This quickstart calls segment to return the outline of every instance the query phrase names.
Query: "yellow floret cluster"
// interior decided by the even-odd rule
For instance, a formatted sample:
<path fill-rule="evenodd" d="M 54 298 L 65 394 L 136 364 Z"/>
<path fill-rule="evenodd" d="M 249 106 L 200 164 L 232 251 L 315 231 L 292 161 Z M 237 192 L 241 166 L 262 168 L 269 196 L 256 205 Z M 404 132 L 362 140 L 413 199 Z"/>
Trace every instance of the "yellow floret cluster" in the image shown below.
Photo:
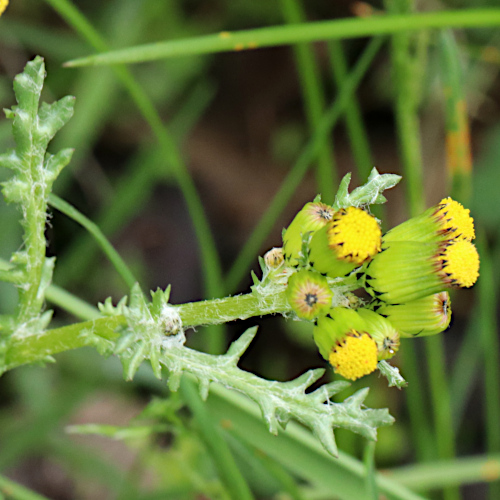
<path fill-rule="evenodd" d="M 6 9 L 9 3 L 9 0 L 0 0 L 0 17 Z"/>
<path fill-rule="evenodd" d="M 449 237 L 454 238 L 461 238 L 470 241 L 475 238 L 474 222 L 472 217 L 470 215 L 470 210 L 463 207 L 463 205 L 449 197 L 441 200 L 436 211 L 436 216 L 439 220 L 442 228 L 450 230 Z"/>
<path fill-rule="evenodd" d="M 443 253 L 443 267 L 441 272 L 446 276 L 445 280 L 449 279 L 452 285 L 463 287 L 470 287 L 476 282 L 479 275 L 479 256 L 476 247 L 470 242 L 466 240 L 460 240 L 446 247 Z"/>
<path fill-rule="evenodd" d="M 355 380 L 368 374 L 373 372 L 377 366 L 377 346 L 375 342 L 368 333 L 359 333 L 354 331 L 349 334 L 335 346 L 329 356 L 330 363 L 334 368 L 336 373 L 350 380 Z"/>
<path fill-rule="evenodd" d="M 332 222 L 328 230 L 328 242 L 330 246 L 335 252 L 338 258 L 360 265 L 380 251 L 381 245 L 381 231 L 376 219 L 360 208 L 354 207 L 349 207 L 346 209 L 342 209 L 336 212 L 333 217 Z"/>

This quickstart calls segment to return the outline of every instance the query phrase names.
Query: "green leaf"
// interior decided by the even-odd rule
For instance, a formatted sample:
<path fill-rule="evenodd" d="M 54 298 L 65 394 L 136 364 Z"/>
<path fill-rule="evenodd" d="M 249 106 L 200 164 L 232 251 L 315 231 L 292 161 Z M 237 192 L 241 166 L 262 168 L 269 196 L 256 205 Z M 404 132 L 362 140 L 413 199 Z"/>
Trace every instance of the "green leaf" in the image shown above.
<path fill-rule="evenodd" d="M 380 372 L 383 376 L 387 378 L 389 387 L 394 387 L 402 388 L 407 387 L 408 383 L 406 381 L 401 375 L 398 368 L 391 365 L 385 361 L 380 361 L 377 366 Z"/>
<path fill-rule="evenodd" d="M 348 189 L 350 178 L 350 174 L 346 174 L 342 180 L 337 193 L 334 205 L 334 209 L 344 208 L 351 206 L 359 207 L 368 205 L 385 203 L 386 199 L 382 194 L 382 192 L 395 186 L 401 180 L 401 176 L 394 174 L 379 174 L 376 168 L 373 168 L 366 184 L 357 188 L 349 194 Z"/>

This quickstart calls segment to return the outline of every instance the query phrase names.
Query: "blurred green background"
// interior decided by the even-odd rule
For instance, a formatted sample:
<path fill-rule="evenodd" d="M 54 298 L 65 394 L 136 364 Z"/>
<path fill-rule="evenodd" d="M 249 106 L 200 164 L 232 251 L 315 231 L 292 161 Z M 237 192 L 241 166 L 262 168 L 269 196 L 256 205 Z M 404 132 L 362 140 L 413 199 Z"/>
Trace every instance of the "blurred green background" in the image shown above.
<path fill-rule="evenodd" d="M 353 187 L 364 182 L 371 168 L 404 175 L 401 184 L 387 193 L 388 203 L 375 212 L 387 229 L 451 194 L 470 208 L 476 222 L 478 247 L 482 258 L 481 277 L 473 290 L 458 291 L 452 295 L 453 326 L 439 337 L 405 342 L 394 361 L 410 384 L 400 392 L 375 374 L 353 384 L 353 389 L 370 386 L 369 408 L 389 408 L 397 423 L 380 431 L 374 457 L 377 469 L 395 468 L 391 476 L 427 498 L 500 499 L 500 383 L 498 361 L 497 304 L 500 212 L 497 191 L 500 180 L 500 39 L 498 26 L 482 26 L 480 19 L 474 28 L 411 31 L 377 36 L 163 59 L 122 67 L 63 68 L 63 62 L 103 50 L 245 29 L 349 18 L 496 7 L 495 0 L 470 1 L 392 0 L 381 2 L 332 1 L 116 0 L 107 1 L 13 0 L 0 20 L 0 107 L 13 106 L 12 80 L 36 54 L 44 56 L 48 74 L 43 95 L 48 102 L 68 94 L 76 96 L 75 116 L 56 138 L 51 148 L 76 147 L 74 159 L 55 185 L 55 192 L 97 223 L 133 269 L 144 290 L 172 285 L 171 302 L 178 303 L 248 291 L 251 268 L 258 272 L 257 256 L 281 243 L 281 231 L 303 205 L 318 193 L 331 202 L 342 174 L 353 172 Z M 88 348 L 58 356 L 56 366 L 19 368 L 0 378 L 0 473 L 52 499 L 156 498 L 188 499 L 229 498 L 185 405 L 186 395 L 169 394 L 145 367 L 132 383 L 124 383 L 117 359 L 104 360 Z M 240 365 L 269 379 L 288 380 L 313 367 L 324 366 L 311 340 L 311 325 L 270 317 L 229 324 L 225 329 L 190 332 L 188 342 L 199 349 L 221 352 L 249 326 L 260 324 L 260 333 Z M 111 295 L 116 303 L 128 290 L 87 232 L 55 210 L 47 222 L 48 253 L 58 258 L 53 282 L 93 305 Z M 226 439 L 256 499 L 326 499 L 347 498 L 342 489 L 327 491 L 225 430 Z M 149 424 L 124 440 L 64 433 L 68 424 L 93 423 L 125 427 L 132 420 Z M 18 212 L 0 201 L 0 257 L 6 259 L 22 244 Z M 361 460 L 367 452 L 363 438 L 340 429 L 336 433 L 339 449 Z M 0 312 L 11 312 L 17 299 L 14 287 L 0 283 Z M 12 146 L 9 121 L 0 119 L 0 151 Z M 53 327 L 76 319 L 57 307 Z M 153 396 L 158 399 L 140 415 Z"/>

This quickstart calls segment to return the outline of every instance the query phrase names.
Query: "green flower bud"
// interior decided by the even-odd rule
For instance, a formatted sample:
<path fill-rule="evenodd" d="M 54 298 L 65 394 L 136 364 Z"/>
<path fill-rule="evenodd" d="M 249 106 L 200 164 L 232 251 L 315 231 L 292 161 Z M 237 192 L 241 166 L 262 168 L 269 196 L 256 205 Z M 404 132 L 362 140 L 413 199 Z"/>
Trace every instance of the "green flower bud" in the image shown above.
<path fill-rule="evenodd" d="M 438 204 L 430 208 L 420 215 L 416 217 L 412 218 L 397 226 L 384 235 L 384 241 L 408 241 L 439 242 L 456 238 L 470 241 L 475 238 L 474 223 L 473 219 L 470 215 L 470 210 L 466 209 L 459 203 L 449 198 L 445 198 Z"/>
<path fill-rule="evenodd" d="M 400 342 L 400 334 L 393 324 L 387 319 L 381 315 L 371 310 L 363 308 L 361 308 L 356 311 L 366 323 L 368 332 L 375 341 L 377 345 L 378 354 L 378 361 L 392 358 L 395 355 L 399 348 Z"/>
<path fill-rule="evenodd" d="M 277 269 L 283 264 L 284 260 L 283 249 L 278 247 L 275 247 L 268 251 L 264 256 L 264 261 L 268 269 Z"/>
<path fill-rule="evenodd" d="M 283 235 L 283 250 L 285 258 L 290 266 L 295 267 L 299 265 L 299 259 L 301 255 L 303 238 L 308 233 L 313 233 L 324 226 L 331 220 L 334 212 L 333 207 L 320 202 L 308 202 L 297 214 Z"/>
<path fill-rule="evenodd" d="M 475 246 L 467 240 L 461 239 L 456 239 L 442 243 L 428 243 L 409 241 L 384 242 L 382 250 L 367 266 L 364 272 L 364 287 L 372 296 L 390 304 L 400 304 L 419 299 L 445 290 L 450 287 L 469 287 L 473 285 L 479 275 L 479 257 Z"/>
<path fill-rule="evenodd" d="M 331 309 L 329 314 L 318 319 L 313 331 L 314 339 L 322 356 L 329 361 L 336 373 L 350 380 L 355 380 L 374 371 L 377 366 L 377 356 L 378 352 L 377 345 L 366 329 L 367 325 L 357 312 L 351 309 L 337 307 Z"/>
<path fill-rule="evenodd" d="M 380 250 L 381 240 L 381 232 L 377 220 L 362 209 L 354 207 L 349 207 L 345 209 L 341 209 L 334 213 L 333 220 L 316 232 L 311 239 L 309 246 L 309 260 L 312 266 L 319 272 L 332 278 L 344 276 L 370 259 Z"/>
<path fill-rule="evenodd" d="M 302 270 L 292 274 L 289 278 L 286 293 L 286 297 L 292 308 L 299 318 L 310 320 L 327 313 L 331 309 L 333 293 L 328 285 L 327 279 L 323 276 L 313 271 Z"/>
<path fill-rule="evenodd" d="M 451 301 L 448 292 L 445 291 L 402 304 L 394 305 L 379 302 L 372 307 L 379 314 L 387 318 L 397 329 L 402 337 L 427 336 L 437 334 L 447 329 L 450 323 L 451 317 Z"/>

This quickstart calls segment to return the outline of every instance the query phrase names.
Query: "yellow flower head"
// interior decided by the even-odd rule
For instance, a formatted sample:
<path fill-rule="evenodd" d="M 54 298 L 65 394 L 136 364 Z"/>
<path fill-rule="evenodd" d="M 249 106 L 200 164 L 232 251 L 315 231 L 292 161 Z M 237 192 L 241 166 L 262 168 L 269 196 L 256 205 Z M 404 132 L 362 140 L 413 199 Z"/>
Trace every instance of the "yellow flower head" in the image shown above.
<path fill-rule="evenodd" d="M 328 226 L 327 234 L 329 247 L 333 250 L 337 258 L 359 265 L 372 257 L 381 250 L 381 231 L 377 220 L 362 209 L 355 207 L 349 207 L 346 209 L 340 209 L 334 215 L 332 221 Z"/>
<path fill-rule="evenodd" d="M 9 0 L 0 0 L 0 17 L 6 9 L 9 3 Z"/>
<path fill-rule="evenodd" d="M 392 229 L 383 236 L 383 242 L 396 241 L 443 242 L 456 239 L 464 239 L 470 241 L 475 238 L 474 222 L 469 209 L 465 209 L 460 203 L 448 197 L 441 200 L 438 204 L 431 207 L 421 214 L 406 221 Z"/>
<path fill-rule="evenodd" d="M 451 286 L 462 287 L 470 287 L 476 282 L 479 275 L 479 256 L 476 247 L 470 241 L 464 240 L 455 240 L 446 245 L 441 255 L 442 268 L 439 273 L 443 281 Z"/>
<path fill-rule="evenodd" d="M 335 371 L 346 379 L 355 380 L 372 372 L 377 368 L 377 346 L 375 342 L 368 333 L 358 333 L 353 329 L 348 335 L 337 343 L 333 348 L 329 356 L 329 360 Z"/>
<path fill-rule="evenodd" d="M 449 197 L 448 198 L 442 199 L 436 208 L 434 215 L 440 226 L 446 233 L 446 238 L 460 238 L 470 241 L 475 238 L 474 222 L 469 209 L 465 209 L 460 203 Z"/>

